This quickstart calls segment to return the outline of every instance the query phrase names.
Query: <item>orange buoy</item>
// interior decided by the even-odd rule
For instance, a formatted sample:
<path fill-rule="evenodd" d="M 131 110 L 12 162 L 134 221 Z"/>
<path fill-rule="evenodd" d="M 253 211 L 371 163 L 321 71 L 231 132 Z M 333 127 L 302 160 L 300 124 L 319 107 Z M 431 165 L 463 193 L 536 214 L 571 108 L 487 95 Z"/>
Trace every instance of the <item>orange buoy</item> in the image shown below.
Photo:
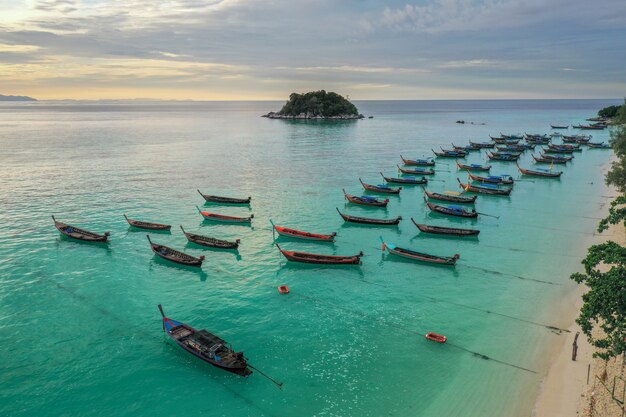
<path fill-rule="evenodd" d="M 282 285 L 278 287 L 278 291 L 282 294 L 289 294 L 290 292 L 290 290 L 288 286 L 286 285 Z"/>
<path fill-rule="evenodd" d="M 443 335 L 438 334 L 433 332 L 429 332 L 424 336 L 428 339 L 439 343 L 446 343 L 447 339 L 447 337 Z"/>

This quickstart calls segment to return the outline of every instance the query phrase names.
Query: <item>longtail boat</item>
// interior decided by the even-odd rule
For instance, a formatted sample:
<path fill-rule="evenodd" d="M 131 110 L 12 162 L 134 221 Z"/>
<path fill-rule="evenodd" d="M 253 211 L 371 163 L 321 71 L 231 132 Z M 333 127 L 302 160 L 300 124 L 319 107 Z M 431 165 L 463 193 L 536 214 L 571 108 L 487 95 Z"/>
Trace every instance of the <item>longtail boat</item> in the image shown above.
<path fill-rule="evenodd" d="M 492 142 L 472 142 L 471 140 L 469 141 L 470 145 L 471 145 L 481 149 L 487 149 L 492 148 L 497 145 L 496 144 Z"/>
<path fill-rule="evenodd" d="M 380 173 L 385 181 L 389 183 L 393 183 L 409 185 L 420 185 L 428 183 L 428 179 L 424 177 L 420 178 L 414 177 L 404 177 L 400 178 L 386 177 L 381 171 Z"/>
<path fill-rule="evenodd" d="M 270 218 L 270 222 L 273 228 L 278 234 L 282 236 L 300 239 L 313 241 L 330 242 L 335 242 L 336 232 L 329 234 L 320 234 L 307 232 L 275 225 Z"/>
<path fill-rule="evenodd" d="M 596 143 L 592 142 L 587 142 L 588 147 L 594 149 L 592 148 L 599 149 L 610 149 L 611 147 L 609 144 L 601 142 Z"/>
<path fill-rule="evenodd" d="M 431 149 L 434 154 L 438 157 L 453 158 L 465 158 L 467 154 L 466 152 L 461 151 L 443 150 L 442 148 L 442 152 L 438 152 Z"/>
<path fill-rule="evenodd" d="M 518 145 L 521 140 L 522 139 L 517 139 L 497 138 L 493 138 L 492 136 L 492 140 L 497 144 L 512 145 Z"/>
<path fill-rule="evenodd" d="M 414 166 L 435 166 L 435 161 L 432 159 L 406 159 L 401 155 L 400 154 L 401 159 L 405 165 Z"/>
<path fill-rule="evenodd" d="M 469 140 L 470 145 L 483 149 L 490 148 L 494 148 L 495 144 L 496 143 L 490 142 L 474 142 L 470 140 L 470 142 Z"/>
<path fill-rule="evenodd" d="M 201 210 L 197 205 L 196 207 L 199 212 L 204 218 L 206 220 L 218 222 L 229 223 L 251 223 L 251 221 L 254 217 L 253 213 L 248 217 L 240 217 L 228 216 L 209 212 Z"/>
<path fill-rule="evenodd" d="M 363 252 L 353 256 L 341 256 L 317 254 L 309 253 L 305 252 L 289 251 L 283 249 L 276 243 L 275 245 L 284 256 L 290 261 L 303 263 L 320 264 L 337 265 L 360 264 Z"/>
<path fill-rule="evenodd" d="M 475 202 L 478 196 L 463 196 L 451 194 L 440 193 L 428 191 L 427 189 L 423 187 L 424 192 L 428 198 L 435 200 L 450 202 L 470 204 Z"/>
<path fill-rule="evenodd" d="M 466 184 L 463 183 L 457 178 L 460 187 L 467 192 L 471 192 L 480 194 L 493 195 L 504 196 L 508 196 L 512 193 L 512 188 L 501 189 L 496 185 L 486 183 L 480 186 L 468 183 Z"/>
<path fill-rule="evenodd" d="M 547 144 L 548 148 L 553 149 L 570 149 L 576 151 L 582 151 L 582 148 L 580 144 L 569 144 L 566 143 L 562 144 Z"/>
<path fill-rule="evenodd" d="M 243 352 L 235 352 L 226 341 L 211 333 L 206 330 L 198 330 L 186 324 L 166 317 L 160 304 L 158 306 L 163 318 L 163 330 L 178 346 L 202 360 L 216 367 L 241 376 L 248 376 L 253 373 L 248 367 L 247 358 L 245 358 Z"/>
<path fill-rule="evenodd" d="M 363 188 L 369 191 L 377 192 L 381 193 L 390 194 L 399 194 L 402 189 L 402 187 L 395 188 L 389 187 L 389 186 L 385 184 L 381 184 L 375 185 L 365 183 L 359 178 L 360 183 L 362 184 Z"/>
<path fill-rule="evenodd" d="M 516 144 L 518 145 L 513 145 L 499 146 L 495 148 L 500 152 L 523 152 L 530 149 L 534 149 L 535 148 L 535 144 Z"/>
<path fill-rule="evenodd" d="M 553 178 L 558 178 L 562 175 L 563 171 L 554 172 L 546 170 L 539 169 L 535 170 L 525 169 L 521 167 L 520 167 L 518 163 L 517 166 L 521 173 L 525 175 L 534 176 Z"/>
<path fill-rule="evenodd" d="M 461 163 L 457 160 L 458 161 L 455 161 L 458 168 L 460 169 L 476 171 L 488 171 L 490 170 L 492 166 L 490 165 L 470 164 L 465 164 Z"/>
<path fill-rule="evenodd" d="M 459 217 L 468 218 L 477 218 L 478 214 L 474 208 L 470 211 L 463 207 L 457 206 L 443 206 L 432 203 L 430 203 L 424 196 L 424 200 L 428 208 L 432 211 L 441 214 Z"/>
<path fill-rule="evenodd" d="M 341 212 L 336 208 L 338 212 L 345 222 L 357 223 L 362 224 L 380 225 L 389 226 L 394 225 L 398 225 L 402 219 L 401 215 L 394 219 L 386 219 L 370 218 L 354 216 L 345 214 Z"/>
<path fill-rule="evenodd" d="M 580 124 L 576 126 L 573 125 L 572 127 L 577 129 L 586 130 L 602 130 L 606 128 L 607 126 L 603 124 L 582 125 L 581 125 Z"/>
<path fill-rule="evenodd" d="M 411 220 L 419 230 L 424 233 L 457 236 L 476 236 L 480 234 L 480 230 L 472 229 L 456 228 L 437 226 L 417 223 L 412 217 Z"/>
<path fill-rule="evenodd" d="M 249 204 L 251 201 L 251 197 L 245 198 L 246 199 L 239 198 L 235 198 L 218 196 L 212 195 L 204 194 L 199 190 L 197 190 L 200 195 L 208 202 L 226 204 Z"/>
<path fill-rule="evenodd" d="M 589 135 L 564 135 L 562 139 L 564 143 L 578 143 L 583 144 L 587 143 L 591 140 L 591 136 Z"/>
<path fill-rule="evenodd" d="M 568 129 L 569 127 L 569 125 L 556 125 L 552 124 L 550 125 L 552 129 Z"/>
<path fill-rule="evenodd" d="M 489 153 L 488 151 L 487 155 L 490 160 L 503 161 L 516 161 L 519 159 L 520 155 L 516 154 L 506 153 Z"/>
<path fill-rule="evenodd" d="M 542 159 L 543 158 L 552 161 L 552 160 L 557 161 L 563 161 L 567 162 L 572 160 L 575 157 L 571 155 L 567 156 L 566 155 L 548 154 L 540 154 Z"/>
<path fill-rule="evenodd" d="M 537 163 L 542 163 L 553 164 L 551 163 L 558 164 L 566 164 L 571 159 L 559 159 L 547 158 L 548 155 L 542 155 L 538 157 L 533 154 L 532 157 L 535 161 Z"/>
<path fill-rule="evenodd" d="M 188 232 L 185 231 L 181 224 L 180 227 L 188 241 L 196 244 L 208 247 L 223 249 L 237 249 L 240 243 L 240 239 L 236 239 L 235 241 L 230 241 L 218 239 L 211 237 L 201 235 Z"/>
<path fill-rule="evenodd" d="M 152 242 L 149 235 L 146 236 L 150 244 L 152 251 L 158 256 L 162 258 L 170 261 L 188 266 L 195 266 L 200 267 L 202 263 L 205 258 L 204 256 L 196 257 L 187 254 L 164 245 L 157 244 Z"/>
<path fill-rule="evenodd" d="M 421 168 L 413 169 L 407 169 L 403 168 L 398 165 L 397 166 L 398 170 L 403 174 L 414 175 L 434 175 L 435 171 L 431 169 L 419 169 Z"/>
<path fill-rule="evenodd" d="M 575 150 L 576 149 L 572 149 L 557 147 L 555 148 L 543 148 L 540 150 L 544 153 L 567 154 L 572 154 Z"/>
<path fill-rule="evenodd" d="M 537 139 L 527 138 L 525 139 L 527 144 L 538 145 L 542 145 L 549 144 L 551 140 L 550 138 L 541 139 Z"/>
<path fill-rule="evenodd" d="M 514 180 L 512 176 L 504 174 L 502 175 L 491 175 L 487 177 L 480 176 L 473 174 L 468 170 L 468 176 L 474 181 L 485 183 L 500 185 L 510 185 L 514 184 Z"/>
<path fill-rule="evenodd" d="M 362 195 L 364 196 L 356 196 L 349 194 L 343 189 L 344 196 L 349 202 L 362 205 L 378 207 L 386 207 L 390 199 L 381 200 L 374 197 L 368 196 Z"/>
<path fill-rule="evenodd" d="M 511 139 L 515 140 L 519 140 L 523 139 L 523 135 L 517 134 L 504 134 L 500 132 L 501 137 L 511 140 Z"/>
<path fill-rule="evenodd" d="M 470 143 L 469 145 L 462 146 L 458 146 L 453 143 L 452 144 L 453 150 L 458 151 L 470 152 L 473 151 L 480 151 L 482 148 L 478 146 L 476 146 Z"/>
<path fill-rule="evenodd" d="M 439 343 L 446 343 L 448 339 L 446 336 L 432 332 L 428 332 L 425 336 L 426 339 Z"/>
<path fill-rule="evenodd" d="M 383 244 L 382 249 L 384 252 L 387 248 L 390 253 L 405 258 L 413 260 L 441 265 L 445 265 L 454 266 L 461 255 L 456 254 L 451 257 L 445 257 L 427 254 L 404 248 L 401 248 L 395 245 L 385 242 L 382 237 L 379 238 Z"/>
<path fill-rule="evenodd" d="M 110 232 L 104 232 L 104 234 L 100 234 L 92 232 L 70 225 L 57 221 L 53 215 L 52 217 L 53 221 L 56 228 L 62 235 L 78 240 L 90 242 L 107 242 Z"/>
<path fill-rule="evenodd" d="M 150 230 L 171 230 L 171 225 L 147 222 L 136 220 L 129 219 L 124 213 L 124 217 L 131 226 L 138 228 Z"/>

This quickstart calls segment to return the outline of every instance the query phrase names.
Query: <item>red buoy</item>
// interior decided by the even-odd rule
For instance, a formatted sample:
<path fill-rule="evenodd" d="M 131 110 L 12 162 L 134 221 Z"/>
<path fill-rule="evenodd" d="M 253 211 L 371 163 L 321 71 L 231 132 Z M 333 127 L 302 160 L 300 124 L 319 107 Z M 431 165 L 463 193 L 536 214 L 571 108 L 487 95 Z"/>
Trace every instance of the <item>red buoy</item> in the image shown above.
<path fill-rule="evenodd" d="M 446 343 L 447 339 L 447 337 L 443 335 L 438 334 L 433 332 L 429 332 L 424 336 L 428 339 L 439 343 Z"/>
<path fill-rule="evenodd" d="M 288 286 L 286 285 L 282 285 L 278 287 L 278 291 L 282 294 L 289 294 L 290 292 L 290 290 Z"/>

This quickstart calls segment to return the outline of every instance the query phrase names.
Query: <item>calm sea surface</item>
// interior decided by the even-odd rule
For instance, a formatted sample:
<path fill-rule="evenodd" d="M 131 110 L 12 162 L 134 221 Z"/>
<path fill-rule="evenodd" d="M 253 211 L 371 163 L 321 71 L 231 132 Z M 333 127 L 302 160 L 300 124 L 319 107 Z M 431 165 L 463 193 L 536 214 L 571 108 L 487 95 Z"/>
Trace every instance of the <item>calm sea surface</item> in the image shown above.
<path fill-rule="evenodd" d="M 477 416 L 528 416 L 546 366 L 546 354 L 561 335 L 540 325 L 565 326 L 557 312 L 566 308 L 560 300 L 575 287 L 567 277 L 577 269 L 607 200 L 602 171 L 612 152 L 586 149 L 566 166 L 561 180 L 518 181 L 510 198 L 480 196 L 477 211 L 498 216 L 466 221 L 430 214 L 423 203 L 421 188 L 409 186 L 384 209 L 346 206 L 341 189 L 357 195 L 364 194 L 358 181 L 381 183 L 379 171 L 395 177 L 400 153 L 408 158 L 431 155 L 430 149 L 487 140 L 490 133 L 550 133 L 549 123 L 580 123 L 614 100 L 523 101 L 445 101 L 355 102 L 362 112 L 375 118 L 348 122 L 296 122 L 262 119 L 258 115 L 280 108 L 281 102 L 197 103 L 108 103 L 53 102 L 0 104 L 0 416 Z M 257 373 L 246 379 L 213 368 L 166 342 L 156 304 L 162 303 L 168 316 L 216 333 L 247 354 L 252 364 L 285 384 L 282 391 Z M 331 254 L 365 253 L 361 267 L 319 267 L 288 264 L 274 246 L 269 218 L 278 224 L 320 233 L 338 232 L 336 245 L 279 239 L 284 248 Z M 207 258 L 201 270 L 176 266 L 153 257 L 144 231 L 130 229 L 123 216 L 172 224 L 172 234 L 152 234 L 152 240 Z M 381 251 L 380 236 L 397 245 L 440 255 L 462 255 L 456 268 L 435 267 L 402 260 Z M 111 231 L 109 245 L 85 244 L 60 237 L 49 215 L 94 231 Z M 466 240 L 423 236 L 410 221 L 411 216 L 418 222 L 480 228 L 480 239 Z M 177 225 L 202 234 L 241 241 L 239 253 L 209 250 L 187 243 Z M 334 208 L 356 215 L 405 218 L 398 228 L 379 228 L 345 225 Z M 450 160 L 439 160 L 431 191 L 459 190 L 456 178 L 467 179 Z M 195 205 L 223 214 L 255 216 L 251 227 L 204 223 Z M 204 206 L 196 191 L 252 199 L 251 207 Z M 493 162 L 492 173 L 518 175 L 514 164 Z M 422 335 L 430 330 L 449 336 L 446 346 L 428 341 Z M 486 154 L 473 152 L 467 161 L 484 163 Z M 608 140 L 609 132 L 592 132 L 595 141 Z M 277 285 L 290 285 L 291 295 L 279 295 Z M 532 165 L 528 151 L 519 164 Z M 459 118 L 476 124 L 454 124 Z"/>

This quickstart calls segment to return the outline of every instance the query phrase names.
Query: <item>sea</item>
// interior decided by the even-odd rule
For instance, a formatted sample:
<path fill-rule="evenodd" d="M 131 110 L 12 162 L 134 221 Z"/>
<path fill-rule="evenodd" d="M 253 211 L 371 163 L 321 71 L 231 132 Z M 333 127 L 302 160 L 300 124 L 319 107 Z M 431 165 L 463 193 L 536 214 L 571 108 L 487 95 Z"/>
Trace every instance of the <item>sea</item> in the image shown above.
<path fill-rule="evenodd" d="M 347 204 L 342 189 L 353 195 L 367 194 L 359 182 L 382 184 L 381 174 L 397 177 L 400 158 L 433 157 L 432 151 L 504 134 L 553 133 L 549 124 L 577 124 L 620 99 L 587 100 L 354 101 L 366 118 L 354 121 L 292 121 L 263 119 L 260 115 L 279 110 L 283 102 L 108 102 L 44 101 L 33 103 L 0 103 L 0 416 L 270 416 L 441 417 L 529 416 L 555 344 L 572 335 L 564 331 L 572 317 L 564 316 L 577 285 L 568 277 L 577 270 L 612 195 L 602 181 L 613 151 L 586 148 L 566 165 L 552 168 L 565 171 L 559 180 L 521 176 L 513 162 L 492 162 L 491 174 L 509 174 L 518 180 L 510 197 L 479 196 L 475 206 L 480 215 L 476 221 L 433 214 L 425 207 L 421 186 L 405 186 L 383 209 Z M 170 343 L 163 332 L 158 303 L 169 317 L 218 335 L 244 354 L 257 370 L 247 379 L 213 367 Z M 285 249 L 332 255 L 364 254 L 361 266 L 317 266 L 287 262 L 274 243 Z M 453 159 L 438 159 L 428 190 L 461 192 L 457 179 L 467 183 L 467 173 L 458 170 Z M 461 255 L 455 268 L 413 262 L 382 251 L 381 239 L 397 246 L 440 256 Z M 87 244 L 60 236 L 50 216 L 96 232 L 110 231 L 109 244 Z M 145 235 L 154 241 L 206 259 L 202 268 L 182 267 L 154 256 Z M 270 218 L 275 224 L 316 233 L 338 232 L 335 244 L 299 241 L 273 235 Z M 412 222 L 480 229 L 479 238 L 448 238 L 422 234 Z M 241 242 L 238 251 L 211 250 L 187 242 L 178 225 L 194 233 Z M 385 218 L 403 217 L 399 227 L 381 227 L 346 224 L 335 210 L 358 216 Z M 255 215 L 250 226 L 204 222 L 197 209 L 235 216 Z M 122 215 L 172 225 L 171 233 L 152 233 L 130 227 Z M 249 207 L 206 204 L 198 193 L 253 198 Z M 423 337 L 428 331 L 447 335 L 447 344 L 434 343 Z M 467 163 L 487 163 L 485 151 L 469 153 Z M 609 141 L 609 131 L 590 131 L 594 141 Z M 519 165 L 533 168 L 532 152 L 524 152 Z M 279 284 L 291 287 L 288 296 L 278 293 Z M 569 127 L 564 134 L 581 133 Z"/>

